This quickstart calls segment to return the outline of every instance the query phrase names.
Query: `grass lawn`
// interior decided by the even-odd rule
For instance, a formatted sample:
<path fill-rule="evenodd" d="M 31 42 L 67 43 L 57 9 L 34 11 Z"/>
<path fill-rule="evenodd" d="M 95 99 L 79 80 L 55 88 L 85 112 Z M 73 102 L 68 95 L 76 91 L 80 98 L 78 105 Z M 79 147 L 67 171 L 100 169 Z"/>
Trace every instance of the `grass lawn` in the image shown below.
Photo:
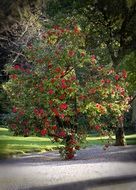
<path fill-rule="evenodd" d="M 29 137 L 13 136 L 11 132 L 9 132 L 9 130 L 5 128 L 0 128 L 0 157 L 9 157 L 13 155 L 22 154 L 33 152 L 39 152 L 51 150 L 56 149 L 58 149 L 61 145 L 57 143 L 52 143 L 48 137 L 43 137 L 45 138 L 39 137 Z M 106 137 L 101 138 L 101 137 L 92 136 L 88 136 L 87 139 L 87 141 L 83 146 L 87 147 L 95 145 L 104 145 L 106 142 Z M 136 144 L 136 134 L 131 134 L 133 135 L 127 135 L 126 138 L 127 144 Z"/>
<path fill-rule="evenodd" d="M 104 145 L 106 143 L 108 138 L 106 137 L 99 137 L 93 136 L 95 137 L 88 136 L 86 140 L 87 140 L 86 146 L 99 145 Z M 127 135 L 125 136 L 127 145 L 136 145 L 136 134 L 130 134 L 132 135 Z M 115 137 L 113 137 L 113 142 L 112 140 L 113 144 L 115 141 Z"/>
<path fill-rule="evenodd" d="M 9 132 L 9 130 L 5 128 L 0 128 L 0 157 L 9 157 L 13 155 L 22 154 L 33 152 L 39 152 L 51 150 L 56 149 L 61 146 L 57 143 L 52 143 L 50 139 L 47 137 L 41 138 L 43 137 L 27 137 L 17 136 L 13 136 L 11 132 Z"/>

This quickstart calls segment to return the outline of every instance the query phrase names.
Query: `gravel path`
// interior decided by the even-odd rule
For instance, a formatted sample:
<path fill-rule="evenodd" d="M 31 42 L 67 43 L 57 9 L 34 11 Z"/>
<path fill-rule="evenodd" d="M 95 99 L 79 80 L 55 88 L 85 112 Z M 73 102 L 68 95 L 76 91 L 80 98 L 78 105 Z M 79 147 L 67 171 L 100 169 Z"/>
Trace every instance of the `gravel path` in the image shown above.
<path fill-rule="evenodd" d="M 34 154 L 21 157 L 4 160 L 0 160 L 0 190 L 28 190 L 26 189 L 35 190 L 47 190 L 45 189 L 54 190 L 104 190 L 136 190 L 136 146 L 128 146 L 124 147 L 111 147 L 105 151 L 100 147 L 96 147 L 84 149 L 78 152 L 76 158 L 70 161 L 62 161 L 59 156 L 58 151 L 49 152 L 41 154 Z"/>

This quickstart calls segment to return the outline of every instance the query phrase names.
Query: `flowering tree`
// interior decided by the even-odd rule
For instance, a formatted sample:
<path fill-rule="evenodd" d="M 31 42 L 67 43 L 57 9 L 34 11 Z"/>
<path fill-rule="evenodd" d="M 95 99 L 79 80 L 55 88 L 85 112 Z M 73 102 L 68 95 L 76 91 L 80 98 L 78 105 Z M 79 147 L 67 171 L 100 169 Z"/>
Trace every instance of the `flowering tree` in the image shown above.
<path fill-rule="evenodd" d="M 125 79 L 127 76 L 125 69 L 117 74 L 111 65 L 101 65 L 93 53 L 90 54 L 85 51 L 84 36 L 78 26 L 74 26 L 73 28 L 62 28 L 58 26 L 54 26 L 38 36 L 30 42 L 24 50 L 28 63 L 17 63 L 13 65 L 8 64 L 6 70 L 10 75 L 10 79 L 4 86 L 10 98 L 13 105 L 12 111 L 14 116 L 9 122 L 9 125 L 16 135 L 22 134 L 25 136 L 34 135 L 34 134 L 43 136 L 48 135 L 52 137 L 54 141 L 61 141 L 65 145 L 60 151 L 63 158 L 68 159 L 73 158 L 76 150 L 80 149 L 80 145 L 88 130 L 93 128 L 101 134 L 104 135 L 108 135 L 116 126 L 120 120 L 123 113 L 127 108 L 128 97 L 125 88 Z"/>

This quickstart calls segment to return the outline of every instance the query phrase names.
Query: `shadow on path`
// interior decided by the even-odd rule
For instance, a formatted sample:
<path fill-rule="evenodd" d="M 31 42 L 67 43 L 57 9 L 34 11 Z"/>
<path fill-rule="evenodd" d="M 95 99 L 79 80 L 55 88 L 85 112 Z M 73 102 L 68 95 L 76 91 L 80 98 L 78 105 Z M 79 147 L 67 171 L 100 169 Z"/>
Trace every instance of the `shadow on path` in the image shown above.
<path fill-rule="evenodd" d="M 128 183 L 136 182 L 136 175 L 130 175 L 128 176 L 122 176 L 114 177 L 110 177 L 95 179 L 88 180 L 76 182 L 69 183 L 57 185 L 50 186 L 46 187 L 47 186 L 41 187 L 34 187 L 28 189 L 30 190 L 86 190 L 90 188 L 91 189 L 99 187 L 105 187 L 115 184 L 113 185 L 118 185 Z M 21 189 L 24 190 L 26 189 Z"/>

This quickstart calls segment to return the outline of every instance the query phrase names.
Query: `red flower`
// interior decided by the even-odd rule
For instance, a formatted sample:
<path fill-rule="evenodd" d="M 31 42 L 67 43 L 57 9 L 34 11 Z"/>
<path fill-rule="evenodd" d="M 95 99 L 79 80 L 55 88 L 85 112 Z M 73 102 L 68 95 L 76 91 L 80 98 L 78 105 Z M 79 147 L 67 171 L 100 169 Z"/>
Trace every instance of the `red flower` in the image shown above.
<path fill-rule="evenodd" d="M 53 78 L 52 77 L 51 82 L 52 84 L 57 80 Z"/>
<path fill-rule="evenodd" d="M 60 100 L 64 100 L 65 98 L 65 94 L 62 94 L 59 98 Z"/>
<path fill-rule="evenodd" d="M 85 53 L 83 52 L 81 52 L 81 56 L 84 57 L 85 55 Z"/>
<path fill-rule="evenodd" d="M 59 30 L 60 28 L 60 26 L 56 25 L 52 27 L 56 30 Z"/>
<path fill-rule="evenodd" d="M 44 92 L 44 88 L 42 87 L 39 88 L 40 92 Z"/>
<path fill-rule="evenodd" d="M 97 56 L 93 55 L 91 57 L 92 64 L 95 64 L 96 57 Z"/>
<path fill-rule="evenodd" d="M 54 92 L 51 88 L 48 92 L 50 96 L 51 95 L 55 93 Z"/>
<path fill-rule="evenodd" d="M 90 89 L 89 93 L 90 92 L 92 94 L 96 93 L 96 89 L 92 89 L 94 88 Z"/>
<path fill-rule="evenodd" d="M 73 152 L 73 147 L 66 147 L 66 150 L 71 153 Z"/>
<path fill-rule="evenodd" d="M 36 131 L 34 132 L 39 132 L 39 130 L 36 126 L 34 130 Z"/>
<path fill-rule="evenodd" d="M 13 129 L 15 129 L 16 128 L 16 124 L 12 124 L 11 127 Z"/>
<path fill-rule="evenodd" d="M 44 60 L 42 59 L 38 59 L 37 62 L 39 63 L 43 63 Z"/>
<path fill-rule="evenodd" d="M 101 104 L 96 103 L 96 107 L 99 108 L 101 107 Z"/>
<path fill-rule="evenodd" d="M 17 75 L 15 74 L 9 76 L 11 77 L 9 78 L 13 79 L 17 79 Z"/>
<path fill-rule="evenodd" d="M 81 30 L 79 26 L 77 24 L 74 28 L 74 32 L 76 33 L 80 33 Z"/>
<path fill-rule="evenodd" d="M 24 136 L 28 136 L 29 134 L 29 130 L 30 129 L 26 128 L 24 130 Z"/>
<path fill-rule="evenodd" d="M 49 100 L 49 104 L 52 105 L 53 104 L 53 100 Z"/>
<path fill-rule="evenodd" d="M 67 155 L 66 159 L 70 159 L 74 158 L 74 154 L 67 154 Z"/>
<path fill-rule="evenodd" d="M 41 108 L 39 111 L 39 112 L 41 115 L 44 114 L 44 110 Z"/>
<path fill-rule="evenodd" d="M 122 76 L 125 80 L 127 78 L 127 74 L 126 70 L 122 70 Z"/>
<path fill-rule="evenodd" d="M 71 81 L 76 80 L 76 76 L 72 76 L 71 79 Z"/>
<path fill-rule="evenodd" d="M 68 86 L 64 83 L 62 83 L 61 86 L 62 89 L 66 89 L 67 87 Z"/>
<path fill-rule="evenodd" d="M 35 108 L 34 111 L 34 112 L 37 116 L 38 112 L 38 109 Z"/>
<path fill-rule="evenodd" d="M 52 68 L 52 64 L 49 64 L 48 67 L 50 70 Z"/>
<path fill-rule="evenodd" d="M 65 115 L 64 114 L 60 114 L 60 118 L 63 119 L 64 119 Z"/>
<path fill-rule="evenodd" d="M 81 95 L 79 96 L 79 100 L 84 100 L 86 97 L 87 96 Z"/>
<path fill-rule="evenodd" d="M 16 65 L 12 67 L 16 70 L 20 69 L 20 66 L 18 65 Z"/>
<path fill-rule="evenodd" d="M 59 73 L 61 70 L 61 69 L 62 68 L 58 67 L 54 70 Z"/>
<path fill-rule="evenodd" d="M 35 108 L 34 111 L 35 115 L 39 117 L 42 117 L 44 113 L 44 110 L 42 108 L 38 110 L 38 109 Z"/>
<path fill-rule="evenodd" d="M 95 128 L 98 132 L 100 130 L 100 126 L 98 125 L 96 125 Z"/>
<path fill-rule="evenodd" d="M 55 108 L 52 109 L 52 110 L 55 115 L 58 116 L 59 116 L 59 113 L 57 109 Z"/>
<path fill-rule="evenodd" d="M 68 106 L 66 103 L 63 103 L 60 105 L 60 109 L 65 110 L 69 107 Z"/>
<path fill-rule="evenodd" d="M 105 82 L 109 84 L 111 81 L 110 79 L 106 79 Z"/>
<path fill-rule="evenodd" d="M 66 135 L 65 131 L 61 131 L 58 135 L 61 137 L 66 137 Z"/>
<path fill-rule="evenodd" d="M 12 112 L 14 113 L 18 112 L 17 111 L 16 107 L 13 107 Z"/>
<path fill-rule="evenodd" d="M 73 57 L 75 54 L 75 52 L 71 50 L 69 50 L 68 55 L 69 57 Z"/>
<path fill-rule="evenodd" d="M 24 111 L 20 111 L 19 114 L 21 116 L 22 116 L 26 113 Z"/>
<path fill-rule="evenodd" d="M 53 130 L 57 130 L 58 127 L 55 125 L 53 126 L 52 127 Z"/>
<path fill-rule="evenodd" d="M 47 130 L 46 129 L 42 129 L 44 130 L 41 130 L 41 135 L 44 136 L 47 134 Z"/>
<path fill-rule="evenodd" d="M 120 95 L 124 97 L 125 93 L 126 92 L 122 90 L 120 94 L 122 94 Z"/>
<path fill-rule="evenodd" d="M 96 58 L 96 56 L 94 55 L 93 56 L 92 54 L 91 59 L 93 62 Z"/>
<path fill-rule="evenodd" d="M 119 75 L 115 75 L 115 79 L 118 80 L 119 80 L 120 76 L 119 78 Z"/>
<path fill-rule="evenodd" d="M 102 78 L 101 83 L 104 84 L 105 82 L 104 78 L 103 80 Z"/>
<path fill-rule="evenodd" d="M 67 89 L 66 81 L 67 80 L 63 79 L 61 81 L 61 88 L 65 89 L 66 87 Z"/>

